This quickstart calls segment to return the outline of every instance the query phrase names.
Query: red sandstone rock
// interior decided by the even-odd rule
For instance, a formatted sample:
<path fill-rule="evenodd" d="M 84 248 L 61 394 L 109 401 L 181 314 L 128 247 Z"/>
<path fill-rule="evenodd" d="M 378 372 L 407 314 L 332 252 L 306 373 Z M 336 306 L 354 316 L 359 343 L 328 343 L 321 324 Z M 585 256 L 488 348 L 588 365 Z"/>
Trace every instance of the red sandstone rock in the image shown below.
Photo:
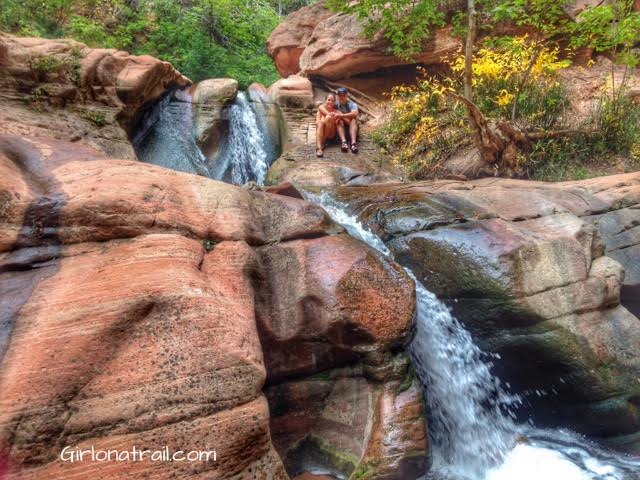
<path fill-rule="evenodd" d="M 640 232 L 640 172 L 570 182 L 550 183 L 491 178 L 467 182 L 445 180 L 358 187 L 340 187 L 340 194 L 372 229 L 385 238 L 397 261 L 412 269 L 417 278 L 450 305 L 455 315 L 469 327 L 484 349 L 501 354 L 501 373 L 516 391 L 542 389 L 553 390 L 554 395 L 527 399 L 534 405 L 530 413 L 544 425 L 567 426 L 600 438 L 620 449 L 638 452 L 637 433 L 640 429 L 637 407 L 640 356 L 635 346 L 640 344 L 640 324 L 632 312 L 638 312 L 637 299 Z"/>
<path fill-rule="evenodd" d="M 420 388 L 415 382 L 407 381 L 407 363 L 401 357 L 387 360 L 393 366 L 382 382 L 369 377 L 362 365 L 326 371 L 319 375 L 301 380 L 294 380 L 267 387 L 267 394 L 272 410 L 271 428 L 274 445 L 289 470 L 298 472 L 311 464 L 341 477 L 354 478 L 367 472 L 370 478 L 416 480 L 423 477 L 427 467 L 425 453 L 429 450 L 424 415 L 424 406 Z"/>
<path fill-rule="evenodd" d="M 111 49 L 89 49 L 84 44 L 71 40 L 54 40 L 17 37 L 1 34 L 0 41 L 6 54 L 1 56 L 2 66 L 13 78 L 25 80 L 33 79 L 55 83 L 75 83 L 78 97 L 85 99 L 96 99 L 110 106 L 120 108 L 123 116 L 130 121 L 141 106 L 157 99 L 172 85 L 184 86 L 190 83 L 188 79 L 175 70 L 170 64 L 147 55 L 135 56 L 123 51 L 118 51 Z M 37 60 L 42 59 L 53 58 L 62 66 L 58 69 L 44 72 L 37 69 Z"/>
<path fill-rule="evenodd" d="M 138 162 L 105 159 L 99 152 L 56 140 L 1 137 L 0 142 L 0 223 L 0 322 L 0 451 L 9 451 L 15 479 L 73 478 L 98 475 L 103 479 L 148 478 L 288 478 L 270 437 L 269 412 L 262 390 L 266 375 L 261 339 L 273 338 L 266 350 L 274 377 L 338 366 L 344 358 L 356 362 L 364 359 L 373 375 L 385 375 L 385 364 L 376 359 L 406 339 L 414 307 L 412 282 L 400 268 L 341 232 L 320 208 L 295 198 L 248 190 Z M 186 463 L 126 462 L 63 462 L 57 457 L 64 446 L 103 449 L 216 449 L 218 461 Z M 345 352 L 349 355 L 309 359 L 305 352 L 295 352 L 295 344 L 308 341 L 312 352 Z M 282 358 L 301 361 L 301 365 L 278 363 Z M 332 389 L 337 402 L 341 384 Z"/>
<path fill-rule="evenodd" d="M 158 99 L 171 87 L 184 87 L 191 81 L 179 73 L 172 65 L 149 56 L 137 56 L 111 49 L 91 49 L 76 41 L 17 37 L 0 33 L 0 68 L 5 74 L 0 77 L 0 134 L 12 134 L 31 137 L 53 137 L 64 140 L 75 139 L 112 156 L 136 159 L 127 137 L 142 109 Z M 73 104 L 73 109 L 51 111 L 50 107 L 59 107 Z M 33 107 L 25 108 L 25 101 Z"/>
<path fill-rule="evenodd" d="M 297 75 L 293 75 L 279 80 L 269 87 L 268 92 L 273 101 L 282 106 L 287 107 L 309 108 L 314 105 L 314 97 L 311 83 L 307 78 Z"/>
<path fill-rule="evenodd" d="M 287 196 L 295 198 L 303 199 L 302 195 L 290 182 L 286 182 L 280 184 L 265 188 L 265 192 L 281 195 Z"/>
<path fill-rule="evenodd" d="M 319 2 L 300 9 L 287 16 L 285 21 L 280 24 L 272 33 L 267 42 L 267 48 L 281 76 L 285 78 L 300 71 L 299 59 L 310 39 L 316 26 L 324 20 L 335 14 L 326 8 L 323 2 Z"/>
<path fill-rule="evenodd" d="M 311 374 L 329 367 L 355 361 L 365 353 L 373 351 L 386 351 L 404 339 L 410 327 L 415 306 L 415 295 L 413 283 L 404 271 L 380 256 L 374 251 L 362 248 L 361 243 L 348 236 L 333 237 L 289 242 L 279 245 L 260 247 L 258 251 L 265 277 L 258 296 L 258 320 L 270 378 L 279 379 L 301 374 Z"/>
<path fill-rule="evenodd" d="M 385 43 L 380 36 L 372 42 L 363 36 L 361 23 L 355 15 L 334 14 L 324 6 L 323 1 L 312 6 L 301 9 L 288 16 L 285 20 L 271 35 L 268 41 L 269 54 L 273 57 L 279 72 L 284 77 L 297 73 L 305 75 L 315 75 L 334 80 L 346 78 L 359 74 L 378 70 L 385 67 L 404 65 L 408 62 L 388 53 Z M 440 29 L 435 32 L 433 39 L 425 45 L 425 49 L 412 63 L 419 62 L 427 64 L 441 63 L 446 56 L 458 50 L 461 45 L 461 40 L 452 38 L 450 29 Z"/>

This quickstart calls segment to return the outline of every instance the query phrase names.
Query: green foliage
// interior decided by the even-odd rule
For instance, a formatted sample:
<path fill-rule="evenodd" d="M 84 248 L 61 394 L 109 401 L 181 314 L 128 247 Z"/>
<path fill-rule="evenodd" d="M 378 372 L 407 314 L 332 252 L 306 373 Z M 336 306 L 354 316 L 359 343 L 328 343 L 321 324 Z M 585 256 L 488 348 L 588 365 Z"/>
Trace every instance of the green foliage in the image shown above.
<path fill-rule="evenodd" d="M 98 110 L 85 110 L 81 112 L 81 116 L 86 119 L 90 121 L 98 127 L 103 127 L 108 123 L 106 116 L 102 111 Z"/>
<path fill-rule="evenodd" d="M 74 0 L 48 0 L 44 1 L 34 0 L 3 0 L 0 6 L 0 29 L 21 34 L 53 38 L 63 36 L 64 32 L 62 25 L 70 11 Z"/>
<path fill-rule="evenodd" d="M 73 38 L 86 44 L 91 47 L 106 47 L 110 46 L 110 40 L 109 35 L 104 26 L 97 21 L 77 15 L 71 17 L 66 33 Z"/>
<path fill-rule="evenodd" d="M 491 2 L 491 12 L 498 21 L 505 20 L 509 20 L 520 26 L 532 27 L 539 33 L 546 37 L 552 37 L 566 32 L 568 27 L 571 22 L 565 10 L 570 7 L 576 2 L 573 0 L 501 0 Z"/>
<path fill-rule="evenodd" d="M 518 102 L 518 124 L 527 130 L 547 130 L 562 125 L 564 112 L 569 103 L 565 89 L 557 80 L 557 72 L 569 66 L 570 62 L 560 59 L 558 49 L 546 47 L 536 42 L 530 42 L 527 37 L 509 37 L 489 40 L 473 57 L 473 81 L 475 92 L 474 101 L 489 120 L 502 121 L 510 119 L 514 100 Z M 428 77 L 422 69 L 422 77 L 414 87 L 396 87 L 391 94 L 391 108 L 388 121 L 376 132 L 375 138 L 378 143 L 392 153 L 396 162 L 404 167 L 412 178 L 421 178 L 437 176 L 444 162 L 462 147 L 470 145 L 471 136 L 466 120 L 467 116 L 465 108 L 451 93 L 459 94 L 463 91 L 462 76 L 464 69 L 464 56 L 460 55 L 450 61 L 451 73 L 446 79 Z M 536 61 L 531 65 L 533 51 L 537 51 Z"/>
<path fill-rule="evenodd" d="M 617 163 L 627 170 L 640 168 L 640 104 L 634 102 L 621 90 L 619 95 L 613 97 L 605 95 L 591 117 L 577 130 L 585 132 L 561 138 L 539 140 L 533 144 L 527 160 L 528 175 L 534 179 L 558 181 L 585 178 L 606 173 L 612 163 Z"/>
<path fill-rule="evenodd" d="M 55 56 L 51 55 L 37 55 L 29 58 L 29 65 L 32 71 L 39 75 L 45 75 L 49 73 L 61 71 L 65 65 L 65 61 Z"/>
<path fill-rule="evenodd" d="M 275 4 L 283 11 L 308 3 L 308 0 L 273 1 L 259 0 L 194 0 L 178 2 L 171 0 L 42 0 L 3 0 L 0 6 L 0 29 L 19 34 L 49 37 L 71 37 L 91 46 L 123 49 L 136 54 L 149 54 L 170 62 L 180 71 L 195 81 L 215 77 L 234 77 L 244 88 L 254 81 L 270 84 L 279 77 L 264 45 L 268 36 L 282 19 L 274 8 Z"/>
<path fill-rule="evenodd" d="M 74 83 L 79 84 L 81 67 L 80 60 L 82 53 L 79 49 L 75 48 L 71 51 L 71 56 L 63 56 L 59 57 L 54 55 L 34 55 L 29 58 L 29 66 L 37 81 L 42 82 L 51 74 L 65 77 L 73 81 Z"/>
<path fill-rule="evenodd" d="M 316 0 L 270 0 L 269 4 L 277 11 L 278 15 L 286 15 L 303 7 L 313 4 Z"/>
<path fill-rule="evenodd" d="M 594 7 L 586 10 L 581 13 L 573 29 L 572 43 L 577 46 L 588 46 L 594 48 L 596 52 L 620 51 L 627 52 L 628 56 L 623 57 L 623 61 L 631 66 L 637 66 L 639 57 L 630 50 L 640 41 L 640 12 L 633 12 L 633 1 L 624 0 L 611 4 Z"/>
<path fill-rule="evenodd" d="M 202 240 L 202 245 L 206 252 L 210 252 L 211 251 L 215 248 L 216 242 L 210 239 L 204 239 L 206 240 Z"/>
<path fill-rule="evenodd" d="M 392 89 L 388 120 L 374 132 L 373 139 L 381 147 L 392 154 L 394 161 L 403 167 L 411 178 L 424 178 L 436 176 L 442 163 L 463 146 L 469 145 L 470 136 L 464 122 L 466 112 L 462 105 L 446 96 L 444 89 L 438 82 L 428 77 L 421 79 L 416 86 L 399 86 Z"/>
<path fill-rule="evenodd" d="M 350 477 L 350 480 L 366 480 L 374 478 L 376 474 L 376 470 L 374 466 L 368 462 L 362 461 L 355 470 Z"/>
<path fill-rule="evenodd" d="M 461 36 L 466 35 L 466 3 L 454 0 L 401 0 L 389 2 L 388 0 L 366 0 L 355 2 L 348 0 L 328 0 L 328 6 L 337 11 L 357 14 L 363 24 L 365 36 L 373 39 L 380 31 L 389 42 L 392 52 L 402 58 L 414 58 L 421 50 L 424 43 L 434 28 L 443 26 L 449 19 L 454 26 L 454 34 Z M 546 38 L 566 32 L 570 21 L 564 9 L 572 1 L 544 0 L 476 0 L 476 9 L 480 12 L 482 24 L 491 24 L 497 21 L 508 20 L 520 26 L 532 27 Z"/>
<path fill-rule="evenodd" d="M 548 130 L 554 127 L 568 105 L 568 98 L 564 88 L 557 80 L 557 72 L 570 66 L 571 60 L 560 58 L 560 50 L 556 47 L 550 47 L 546 43 L 533 41 L 527 35 L 519 37 L 489 38 L 473 57 L 473 84 L 475 92 L 475 102 L 485 115 L 493 119 L 508 120 L 514 103 L 517 102 L 518 122 L 527 129 Z M 461 77 L 457 81 L 461 84 L 464 71 L 464 57 L 459 56 L 452 65 L 453 71 Z"/>
<path fill-rule="evenodd" d="M 594 121 L 596 133 L 597 147 L 600 152 L 611 152 L 621 154 L 629 154 L 635 156 L 640 152 L 640 105 L 625 94 L 624 89 L 612 98 L 605 94 L 594 116 Z"/>

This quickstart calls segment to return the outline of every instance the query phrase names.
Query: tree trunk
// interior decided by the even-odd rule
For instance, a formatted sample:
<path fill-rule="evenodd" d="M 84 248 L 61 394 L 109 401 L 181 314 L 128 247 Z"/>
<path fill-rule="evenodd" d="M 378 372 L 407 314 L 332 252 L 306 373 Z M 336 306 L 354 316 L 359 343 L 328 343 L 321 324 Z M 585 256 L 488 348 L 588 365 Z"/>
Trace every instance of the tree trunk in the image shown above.
<path fill-rule="evenodd" d="M 473 72 L 473 52 L 477 31 L 477 21 L 476 19 L 477 13 L 475 9 L 475 0 L 468 0 L 468 29 L 465 47 L 465 61 L 464 84 L 464 96 L 468 101 L 473 102 L 473 92 L 472 88 Z"/>

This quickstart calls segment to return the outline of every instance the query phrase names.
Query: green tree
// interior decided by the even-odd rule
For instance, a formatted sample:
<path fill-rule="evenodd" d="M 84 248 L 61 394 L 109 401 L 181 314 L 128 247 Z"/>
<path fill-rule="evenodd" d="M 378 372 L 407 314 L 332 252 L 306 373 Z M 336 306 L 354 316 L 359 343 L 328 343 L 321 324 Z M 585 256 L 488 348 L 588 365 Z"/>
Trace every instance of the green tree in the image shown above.
<path fill-rule="evenodd" d="M 1 0 L 0 5 L 0 29 L 21 35 L 42 36 L 51 38 L 70 37 L 94 47 L 106 47 L 122 49 L 138 54 L 150 54 L 170 62 L 183 73 L 195 81 L 213 77 L 235 77 L 244 88 L 254 81 L 270 84 L 279 77 L 265 46 L 266 39 L 281 20 L 273 5 L 273 0 L 193 0 L 185 1 L 163 0 Z M 282 8 L 288 8 L 307 1 L 282 1 Z"/>

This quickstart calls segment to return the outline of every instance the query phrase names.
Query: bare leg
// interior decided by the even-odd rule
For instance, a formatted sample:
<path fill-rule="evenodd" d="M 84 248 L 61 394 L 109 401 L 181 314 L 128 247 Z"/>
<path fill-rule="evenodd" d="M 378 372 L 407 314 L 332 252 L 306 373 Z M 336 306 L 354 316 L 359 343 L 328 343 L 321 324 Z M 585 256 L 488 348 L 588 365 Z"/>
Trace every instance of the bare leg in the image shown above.
<path fill-rule="evenodd" d="M 316 137 L 317 147 L 318 151 L 323 149 L 325 139 L 324 138 L 324 131 L 326 123 L 324 119 L 320 120 L 317 124 Z"/>
<path fill-rule="evenodd" d="M 345 129 L 344 122 L 342 119 L 337 122 L 337 126 L 338 134 L 340 138 L 341 142 L 346 143 L 346 133 Z"/>
<path fill-rule="evenodd" d="M 352 119 L 349 124 L 350 135 L 352 144 L 357 142 L 358 126 L 356 119 Z"/>

